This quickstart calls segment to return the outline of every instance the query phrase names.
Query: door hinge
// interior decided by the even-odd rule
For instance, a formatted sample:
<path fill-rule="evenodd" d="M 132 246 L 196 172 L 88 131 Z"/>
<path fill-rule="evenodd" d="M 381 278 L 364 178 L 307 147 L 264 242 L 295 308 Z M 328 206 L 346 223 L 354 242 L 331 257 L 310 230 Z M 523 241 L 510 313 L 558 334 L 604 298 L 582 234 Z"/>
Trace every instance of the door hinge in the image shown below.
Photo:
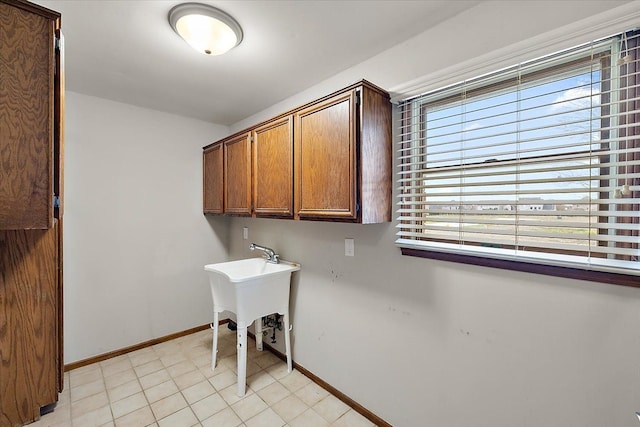
<path fill-rule="evenodd" d="M 56 208 L 60 208 L 61 201 L 59 196 L 54 195 L 53 198 L 53 207 Z"/>
<path fill-rule="evenodd" d="M 54 37 L 54 50 L 60 51 L 61 49 L 61 41 L 59 37 Z"/>

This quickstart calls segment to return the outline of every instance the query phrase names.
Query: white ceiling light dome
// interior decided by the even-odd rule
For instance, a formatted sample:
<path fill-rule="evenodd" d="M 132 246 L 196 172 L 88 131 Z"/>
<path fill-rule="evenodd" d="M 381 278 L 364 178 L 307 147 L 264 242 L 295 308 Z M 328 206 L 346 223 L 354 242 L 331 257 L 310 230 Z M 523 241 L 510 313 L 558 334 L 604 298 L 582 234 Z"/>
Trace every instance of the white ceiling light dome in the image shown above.
<path fill-rule="evenodd" d="M 242 29 L 235 19 L 221 10 L 209 5 L 197 3 L 184 3 L 173 7 L 169 13 L 169 22 L 174 31 L 196 50 L 207 55 L 220 55 L 235 47 L 242 41 L 243 35 Z"/>

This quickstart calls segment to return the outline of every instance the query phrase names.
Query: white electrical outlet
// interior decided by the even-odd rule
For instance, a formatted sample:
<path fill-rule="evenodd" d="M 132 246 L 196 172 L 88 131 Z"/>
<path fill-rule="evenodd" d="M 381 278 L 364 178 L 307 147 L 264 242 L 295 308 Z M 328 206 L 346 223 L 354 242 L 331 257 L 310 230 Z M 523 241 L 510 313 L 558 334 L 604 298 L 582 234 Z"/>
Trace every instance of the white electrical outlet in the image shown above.
<path fill-rule="evenodd" d="M 346 238 L 345 241 L 345 256 L 354 256 L 355 248 L 354 239 L 352 238 Z"/>
<path fill-rule="evenodd" d="M 243 239 L 246 240 L 248 239 L 248 227 L 243 227 Z"/>

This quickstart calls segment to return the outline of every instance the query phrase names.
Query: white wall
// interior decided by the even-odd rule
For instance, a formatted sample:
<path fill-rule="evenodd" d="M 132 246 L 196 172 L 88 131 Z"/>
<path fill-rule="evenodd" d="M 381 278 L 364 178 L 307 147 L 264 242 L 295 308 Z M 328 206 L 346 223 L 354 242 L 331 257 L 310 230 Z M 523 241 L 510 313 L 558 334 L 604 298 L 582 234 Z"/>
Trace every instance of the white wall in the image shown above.
<path fill-rule="evenodd" d="M 69 363 L 211 322 L 211 298 L 207 279 L 202 269 L 206 263 L 224 261 L 228 256 L 228 220 L 224 218 L 205 218 L 202 213 L 202 146 L 228 134 L 226 127 L 71 92 L 66 92 L 64 259 L 64 317 L 65 363 Z"/>
<path fill-rule="evenodd" d="M 294 360 L 395 426 L 548 426 L 639 426 L 634 411 L 640 411 L 640 289 L 450 263 L 401 256 L 395 245 L 395 224 L 365 225 L 242 218 L 233 218 L 230 225 L 230 257 L 237 258 L 256 256 L 247 249 L 252 241 L 277 249 L 285 259 L 301 262 L 302 270 L 295 274 L 292 290 L 293 352 Z M 543 33 L 552 34 L 575 31 L 575 22 L 604 12 L 607 20 L 609 10 L 622 2 L 596 1 L 572 1 L 564 2 L 490 2 L 383 53 L 233 126 L 240 129 L 364 78 L 385 88 L 401 87 L 412 80 L 437 74 L 471 58 L 495 55 L 513 44 L 530 45 Z M 355 238 L 355 257 L 344 257 L 344 238 Z M 242 240 L 243 226 L 249 227 L 249 240 Z M 639 12 L 640 2 L 631 4 Z M 282 350 L 282 338 L 276 346 Z"/>

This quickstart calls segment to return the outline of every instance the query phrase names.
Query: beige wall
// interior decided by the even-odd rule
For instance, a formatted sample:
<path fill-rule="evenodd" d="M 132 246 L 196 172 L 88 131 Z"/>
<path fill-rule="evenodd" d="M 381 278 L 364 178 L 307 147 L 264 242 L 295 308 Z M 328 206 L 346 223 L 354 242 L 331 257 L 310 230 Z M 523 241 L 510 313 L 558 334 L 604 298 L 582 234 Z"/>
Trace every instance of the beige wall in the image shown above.
<path fill-rule="evenodd" d="M 292 291 L 293 359 L 395 426 L 638 426 L 634 413 L 640 409 L 640 290 L 630 288 L 404 257 L 394 245 L 394 223 L 368 226 L 242 218 L 205 218 L 201 213 L 201 147 L 218 138 L 364 78 L 395 92 L 404 92 L 413 80 L 443 82 L 450 75 L 479 73 L 487 63 L 493 67 L 522 55 L 537 54 L 583 37 L 578 29 L 590 28 L 599 33 L 623 30 L 602 22 L 640 10 L 639 1 L 620 12 L 621 1 L 502 1 L 483 4 L 229 128 L 74 93 L 67 93 L 65 235 L 65 363 L 69 363 L 209 322 L 211 318 L 211 301 L 203 264 L 256 255 L 247 249 L 252 240 L 278 249 L 285 258 L 302 262 L 302 270 L 295 275 Z M 355 238 L 355 257 L 344 257 L 344 238 Z M 249 240 L 242 240 L 242 226 L 249 226 Z"/>
<path fill-rule="evenodd" d="M 202 213 L 202 146 L 228 133 L 226 127 L 71 92 L 66 93 L 64 272 L 64 318 L 65 364 L 208 323 L 211 316 L 211 298 L 203 264 L 227 259 L 227 218 L 205 218 Z"/>
<path fill-rule="evenodd" d="M 230 257 L 235 258 L 254 256 L 247 247 L 253 241 L 278 249 L 283 257 L 303 264 L 293 281 L 292 311 L 294 360 L 395 426 L 546 426 L 638 426 L 634 411 L 640 411 L 640 289 L 630 288 L 400 256 L 395 244 L 395 224 L 363 225 L 233 218 L 230 230 Z M 350 69 L 234 126 L 237 130 L 363 78 L 388 89 L 401 90 L 416 79 L 427 85 L 433 78 L 445 83 L 448 73 L 479 73 L 487 63 L 495 67 L 513 64 L 520 56 L 548 54 L 570 43 L 589 41 L 589 30 L 599 37 L 625 29 L 603 23 L 640 12 L 639 1 L 612 12 L 622 2 L 592 1 L 540 2 L 485 2 L 473 10 Z M 344 257 L 344 238 L 355 238 L 355 257 Z M 243 226 L 249 227 L 249 240 L 241 240 Z M 277 346 L 283 348 L 281 337 Z"/>

